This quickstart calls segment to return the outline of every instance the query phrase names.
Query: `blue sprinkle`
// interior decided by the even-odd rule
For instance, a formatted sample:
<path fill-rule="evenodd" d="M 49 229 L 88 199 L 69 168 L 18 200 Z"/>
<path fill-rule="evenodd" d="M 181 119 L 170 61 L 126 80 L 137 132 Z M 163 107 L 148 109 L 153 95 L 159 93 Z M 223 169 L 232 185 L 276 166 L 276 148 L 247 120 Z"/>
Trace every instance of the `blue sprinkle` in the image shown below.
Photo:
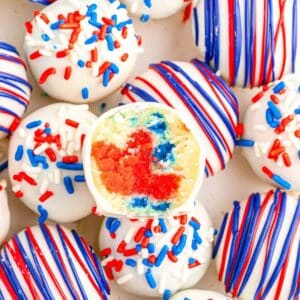
<path fill-rule="evenodd" d="M 48 218 L 48 213 L 46 209 L 41 205 L 37 205 L 39 206 L 37 208 L 40 215 L 38 219 L 39 224 L 41 224 L 45 223 Z"/>
<path fill-rule="evenodd" d="M 191 220 L 187 223 L 192 227 L 193 227 L 194 230 L 199 230 L 200 228 L 200 224 L 197 222 L 193 220 Z"/>
<path fill-rule="evenodd" d="M 300 109 L 298 108 L 299 109 L 295 109 L 294 113 L 296 114 L 300 114 Z"/>
<path fill-rule="evenodd" d="M 129 266 L 134 267 L 137 265 L 136 261 L 132 259 L 126 259 L 125 262 L 125 264 Z"/>
<path fill-rule="evenodd" d="M 46 41 L 46 42 L 50 40 L 50 37 L 46 34 L 42 34 L 41 36 L 42 40 Z"/>
<path fill-rule="evenodd" d="M 172 247 L 172 251 L 174 255 L 178 256 L 183 250 L 186 244 L 187 236 L 186 234 L 182 234 L 182 235 L 177 245 L 175 245 Z"/>
<path fill-rule="evenodd" d="M 110 69 L 114 74 L 118 74 L 119 73 L 119 69 L 117 65 L 113 63 L 111 63 L 110 68 Z"/>
<path fill-rule="evenodd" d="M 149 286 L 151 289 L 155 289 L 157 285 L 155 280 L 152 274 L 151 269 L 148 268 L 146 272 L 145 273 L 145 277 Z"/>
<path fill-rule="evenodd" d="M 131 206 L 134 208 L 143 208 L 147 207 L 148 203 L 148 198 L 146 197 L 133 197 L 131 200 Z"/>
<path fill-rule="evenodd" d="M 159 146 L 155 147 L 153 154 L 153 156 L 157 158 L 158 161 L 162 161 L 166 162 L 169 161 L 172 163 L 176 162 L 175 161 L 175 158 L 173 154 L 173 150 L 175 147 L 175 145 L 169 142 L 166 142 L 166 143 L 158 145 Z"/>
<path fill-rule="evenodd" d="M 85 62 L 83 60 L 79 59 L 77 63 L 77 65 L 81 68 L 83 68 L 85 66 Z"/>
<path fill-rule="evenodd" d="M 202 240 L 200 236 L 197 231 L 194 231 L 193 236 L 194 241 L 198 244 L 202 244 Z"/>
<path fill-rule="evenodd" d="M 147 129 L 148 129 L 153 132 L 159 135 L 160 135 L 164 134 L 167 128 L 166 123 L 163 121 L 159 121 L 154 124 L 147 127 Z"/>
<path fill-rule="evenodd" d="M 163 218 L 159 218 L 159 224 L 161 228 L 161 231 L 162 233 L 166 233 L 168 231 L 167 228 L 166 224 Z"/>
<path fill-rule="evenodd" d="M 153 203 L 151 206 L 153 210 L 160 211 L 164 211 L 168 210 L 171 204 L 167 202 L 157 205 L 153 205 Z"/>
<path fill-rule="evenodd" d="M 31 149 L 27 149 L 26 153 L 27 153 L 28 158 L 30 162 L 33 167 L 37 167 L 38 165 L 38 164 L 35 160 L 34 153 L 33 155 L 33 150 Z"/>
<path fill-rule="evenodd" d="M 59 26 L 64 23 L 64 20 L 60 20 L 56 22 L 51 24 L 50 27 L 52 30 L 56 30 L 59 29 Z"/>
<path fill-rule="evenodd" d="M 145 23 L 149 21 L 150 17 L 150 15 L 148 14 L 142 14 L 140 17 L 140 21 Z"/>
<path fill-rule="evenodd" d="M 64 184 L 65 188 L 69 195 L 70 194 L 74 194 L 74 189 L 71 177 L 67 176 L 65 176 L 64 179 Z"/>
<path fill-rule="evenodd" d="M 82 171 L 83 169 L 83 164 L 81 163 L 77 163 L 69 164 L 61 162 L 57 162 L 56 165 L 57 168 L 67 170 Z"/>
<path fill-rule="evenodd" d="M 277 94 L 282 91 L 285 87 L 286 86 L 284 82 L 282 82 L 278 83 L 273 89 L 273 91 L 276 95 Z"/>
<path fill-rule="evenodd" d="M 89 98 L 89 92 L 88 87 L 87 89 L 86 87 L 82 89 L 82 98 L 85 100 Z"/>
<path fill-rule="evenodd" d="M 98 35 L 94 34 L 96 35 L 93 35 L 85 41 L 85 44 L 88 45 L 94 43 L 98 41 Z"/>
<path fill-rule="evenodd" d="M 115 49 L 113 40 L 111 36 L 109 35 L 107 35 L 106 38 L 107 46 L 109 51 L 113 51 Z"/>
<path fill-rule="evenodd" d="M 149 238 L 153 236 L 153 234 L 151 230 L 146 230 L 144 234 L 145 237 Z"/>
<path fill-rule="evenodd" d="M 74 176 L 74 181 L 78 183 L 85 182 L 86 182 L 85 177 L 84 175 L 78 175 Z"/>
<path fill-rule="evenodd" d="M 167 288 L 164 292 L 162 300 L 169 300 L 171 296 L 171 291 L 168 289 Z"/>
<path fill-rule="evenodd" d="M 158 267 L 162 264 L 167 254 L 168 250 L 169 250 L 167 245 L 166 245 L 164 246 L 163 246 L 158 255 L 155 262 L 155 266 Z"/>
<path fill-rule="evenodd" d="M 278 175 L 274 174 L 272 178 L 274 182 L 275 182 L 279 185 L 283 187 L 284 189 L 289 190 L 291 189 L 291 184 Z"/>
<path fill-rule="evenodd" d="M 142 264 L 148 267 L 152 268 L 153 267 L 153 263 L 149 262 L 150 261 L 146 258 L 145 257 L 142 261 Z"/>
<path fill-rule="evenodd" d="M 273 103 L 275 102 L 269 101 L 268 102 L 268 106 L 271 112 L 275 119 L 279 120 L 281 118 L 281 114 L 279 110 L 275 104 Z"/>
<path fill-rule="evenodd" d="M 90 5 L 89 4 L 88 9 L 86 13 L 86 16 L 90 16 L 91 15 L 93 11 L 97 9 L 97 4 L 94 3 Z"/>
<path fill-rule="evenodd" d="M 16 161 L 20 161 L 23 157 L 24 151 L 24 149 L 22 145 L 19 145 L 17 148 L 15 155 L 15 159 Z"/>
<path fill-rule="evenodd" d="M 108 86 L 109 82 L 110 78 L 109 80 L 110 74 L 110 69 L 108 69 L 104 72 L 103 77 L 103 86 L 106 87 Z"/>
<path fill-rule="evenodd" d="M 36 128 L 37 127 L 41 125 L 42 123 L 42 121 L 40 120 L 35 120 L 37 121 L 33 121 L 27 124 L 26 127 L 28 129 Z"/>
<path fill-rule="evenodd" d="M 151 254 L 155 252 L 155 247 L 153 243 L 149 243 L 147 247 L 149 253 Z"/>
<path fill-rule="evenodd" d="M 239 139 L 241 140 L 236 140 L 235 145 L 239 147 L 253 147 L 255 143 L 253 140 L 247 139 Z"/>
<path fill-rule="evenodd" d="M 188 264 L 192 264 L 195 263 L 196 260 L 193 258 L 189 258 L 188 260 Z"/>
<path fill-rule="evenodd" d="M 50 127 L 46 127 L 44 130 L 45 134 L 47 135 L 51 135 L 51 128 Z"/>
<path fill-rule="evenodd" d="M 107 218 L 105 225 L 107 229 L 110 233 L 115 233 L 118 229 L 120 227 L 121 223 L 117 218 L 116 218 L 111 217 Z"/>
<path fill-rule="evenodd" d="M 152 0 L 144 0 L 144 3 L 146 7 L 151 8 L 152 6 Z"/>
<path fill-rule="evenodd" d="M 125 26 L 130 25 L 134 22 L 130 19 L 127 19 L 129 20 L 120 23 L 116 25 L 116 28 L 119 30 L 123 29 L 123 27 L 127 27 Z"/>
<path fill-rule="evenodd" d="M 136 251 L 139 252 L 142 250 L 142 246 L 139 244 L 138 243 L 135 247 Z"/>

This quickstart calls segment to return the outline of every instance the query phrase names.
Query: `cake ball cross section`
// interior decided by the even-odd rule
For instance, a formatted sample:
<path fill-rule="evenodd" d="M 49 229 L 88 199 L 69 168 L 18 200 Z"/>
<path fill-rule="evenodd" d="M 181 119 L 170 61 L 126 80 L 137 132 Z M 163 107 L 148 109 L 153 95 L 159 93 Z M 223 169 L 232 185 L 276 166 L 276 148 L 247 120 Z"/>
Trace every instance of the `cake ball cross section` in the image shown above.
<path fill-rule="evenodd" d="M 126 105 L 111 110 L 101 116 L 89 132 L 84 145 L 84 160 L 85 174 L 89 188 L 94 197 L 97 204 L 96 213 L 105 215 L 126 216 L 155 216 L 182 211 L 186 212 L 193 207 L 196 195 L 201 185 L 204 172 L 205 151 L 200 139 L 196 136 L 192 124 L 185 117 L 181 117 L 176 111 L 160 104 L 139 103 Z"/>

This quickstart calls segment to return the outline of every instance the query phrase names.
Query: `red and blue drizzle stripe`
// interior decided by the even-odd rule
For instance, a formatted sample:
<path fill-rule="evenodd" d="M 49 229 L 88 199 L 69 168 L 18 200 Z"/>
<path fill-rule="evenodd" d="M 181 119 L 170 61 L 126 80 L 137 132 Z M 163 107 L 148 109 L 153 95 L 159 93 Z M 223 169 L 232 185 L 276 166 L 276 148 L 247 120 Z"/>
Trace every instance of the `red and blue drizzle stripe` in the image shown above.
<path fill-rule="evenodd" d="M 292 282 L 284 281 L 288 264 L 293 264 L 290 259 L 292 244 L 295 243 L 300 245 L 296 238 L 299 238 L 300 204 L 300 198 L 296 199 L 297 203 L 294 210 L 291 215 L 287 213 L 289 204 L 287 193 L 278 189 L 275 191 L 270 191 L 264 196 L 258 193 L 251 194 L 243 210 L 239 202 L 235 201 L 233 209 L 231 213 L 225 215 L 218 236 L 215 246 L 213 257 L 219 256 L 220 260 L 218 271 L 219 280 L 224 281 L 226 288 L 226 292 L 230 292 L 235 297 L 241 296 L 253 273 L 258 264 L 263 265 L 261 276 L 258 281 L 256 286 L 254 286 L 253 299 L 268 299 L 271 290 L 275 291 L 275 299 L 279 299 L 284 285 L 289 285 L 289 295 L 288 299 L 297 299 L 300 295 L 300 287 L 299 283 L 300 273 L 300 263 L 299 261 L 300 249 L 299 245 L 296 253 L 293 252 L 293 257 L 297 259 L 292 276 Z M 282 228 L 288 225 L 288 232 L 284 237 L 284 242 L 281 249 L 278 250 L 279 238 Z M 275 250 L 279 252 L 279 256 L 274 256 Z M 263 260 L 258 258 L 263 255 Z"/>

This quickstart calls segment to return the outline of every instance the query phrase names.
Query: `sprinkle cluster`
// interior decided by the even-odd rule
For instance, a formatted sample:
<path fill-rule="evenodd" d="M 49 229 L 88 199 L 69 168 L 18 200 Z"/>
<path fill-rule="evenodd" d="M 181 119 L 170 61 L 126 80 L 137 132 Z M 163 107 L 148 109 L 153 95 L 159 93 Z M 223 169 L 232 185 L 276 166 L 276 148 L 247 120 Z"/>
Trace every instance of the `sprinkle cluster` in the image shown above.
<path fill-rule="evenodd" d="M 264 86 L 260 92 L 253 96 L 251 105 L 247 113 L 252 116 L 258 113 L 264 114 L 263 123 L 253 125 L 248 122 L 244 126 L 254 127 L 254 135 L 249 139 L 242 131 L 243 138 L 237 141 L 237 145 L 248 148 L 253 148 L 253 154 L 259 159 L 265 158 L 266 162 L 261 168 L 261 172 L 279 186 L 285 189 L 290 189 L 294 188 L 289 180 L 290 176 L 290 170 L 299 163 L 300 155 L 300 103 L 299 99 L 300 85 L 297 85 L 297 80 L 292 81 L 287 77 L 286 79 L 275 83 L 269 86 Z M 280 169 L 280 173 L 274 173 L 272 170 L 272 164 L 275 162 Z M 268 131 L 267 141 L 263 138 L 258 138 L 261 133 L 264 137 Z M 249 128 L 245 128 L 246 133 Z"/>
<path fill-rule="evenodd" d="M 38 201 L 40 204 L 37 208 L 41 215 L 40 221 L 44 222 L 47 218 L 47 211 L 43 208 L 42 204 L 55 198 L 62 196 L 54 191 L 61 185 L 64 187 L 65 195 L 76 196 L 76 189 L 83 189 L 82 183 L 85 183 L 81 153 L 83 143 L 85 138 L 86 132 L 94 118 L 88 111 L 88 106 L 84 105 L 77 106 L 61 104 L 55 104 L 56 108 L 51 108 L 51 105 L 42 109 L 39 114 L 40 118 L 26 118 L 19 129 L 16 137 L 17 143 L 15 145 L 11 166 L 12 188 L 17 198 L 28 198 L 28 189 L 34 189 L 38 194 Z M 80 111 L 82 112 L 82 117 L 77 117 Z M 48 114 L 46 119 L 44 113 Z M 72 115 L 77 116 L 72 119 Z"/>
<path fill-rule="evenodd" d="M 189 271 L 199 267 L 203 264 L 207 263 L 203 250 L 207 252 L 215 232 L 213 228 L 201 228 L 202 225 L 205 227 L 207 224 L 201 224 L 199 220 L 194 216 L 183 215 L 168 219 L 161 218 L 144 221 L 140 221 L 136 219 L 129 220 L 113 218 L 107 218 L 102 233 L 107 237 L 108 234 L 112 240 L 105 244 L 111 246 L 101 249 L 100 255 L 104 257 L 103 264 L 107 277 L 111 280 L 117 277 L 116 282 L 121 285 L 125 284 L 136 276 L 144 276 L 146 286 L 150 289 L 158 289 L 159 293 L 164 295 L 164 299 L 169 299 L 171 292 L 167 277 L 174 276 L 182 281 L 188 281 Z M 154 275 L 155 269 L 162 268 L 159 278 Z M 117 274 L 122 272 L 122 276 Z"/>
<path fill-rule="evenodd" d="M 35 11 L 33 22 L 26 22 L 26 45 L 33 49 L 28 55 L 30 61 L 37 61 L 42 57 L 52 57 L 56 59 L 58 65 L 60 60 L 63 62 L 64 66 L 63 74 L 58 74 L 58 69 L 55 64 L 46 68 L 39 76 L 38 81 L 40 85 L 45 84 L 50 77 L 56 75 L 61 76 L 65 80 L 72 80 L 72 74 L 75 68 L 84 69 L 89 69 L 94 78 L 103 86 L 107 87 L 112 79 L 119 73 L 122 63 L 127 61 L 129 56 L 141 43 L 139 37 L 132 36 L 132 32 L 127 29 L 133 24 L 131 19 L 124 19 L 126 15 L 126 10 L 124 5 L 120 4 L 118 0 L 94 1 L 89 1 L 88 5 L 79 1 L 72 1 L 66 3 L 72 8 L 64 14 L 63 9 L 60 14 L 56 15 L 42 11 Z M 81 87 L 81 98 L 88 101 L 90 94 L 90 89 L 86 86 Z"/>

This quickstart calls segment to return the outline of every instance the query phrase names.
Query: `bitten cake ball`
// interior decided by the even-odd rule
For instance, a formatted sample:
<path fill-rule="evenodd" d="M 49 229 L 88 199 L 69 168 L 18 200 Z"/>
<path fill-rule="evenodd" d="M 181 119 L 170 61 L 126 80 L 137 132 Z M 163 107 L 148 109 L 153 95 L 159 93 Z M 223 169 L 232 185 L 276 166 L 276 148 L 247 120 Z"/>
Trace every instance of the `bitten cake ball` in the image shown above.
<path fill-rule="evenodd" d="M 8 206 L 8 201 L 7 197 L 6 188 L 7 185 L 5 181 L 4 180 L 0 180 L 0 246 L 5 239 L 8 233 L 10 226 L 10 214 Z"/>
<path fill-rule="evenodd" d="M 230 298 L 228 297 L 226 297 L 218 293 L 211 291 L 203 290 L 192 289 L 188 290 L 182 291 L 174 295 L 170 300 L 230 300 Z M 166 300 L 168 299 L 164 299 L 162 300 Z"/>
<path fill-rule="evenodd" d="M 124 102 L 133 102 L 142 101 L 163 103 L 179 111 L 187 114 L 189 118 L 194 120 L 197 125 L 198 131 L 197 136 L 201 137 L 205 145 L 207 154 L 205 172 L 207 176 L 211 176 L 223 169 L 232 157 L 236 136 L 236 129 L 239 111 L 237 100 L 232 92 L 220 77 L 216 76 L 207 65 L 195 59 L 190 62 L 177 62 L 165 61 L 158 64 L 152 64 L 146 72 L 136 78 L 133 84 L 126 84 L 122 91 Z"/>
<path fill-rule="evenodd" d="M 193 208 L 196 196 L 202 183 L 205 155 L 201 142 L 194 133 L 193 127 L 174 110 L 160 104 L 139 103 L 122 106 L 109 111 L 101 116 L 90 131 L 84 145 L 84 164 L 87 183 L 97 203 L 96 213 L 105 215 L 122 216 L 155 216 L 178 212 L 186 212 Z"/>
<path fill-rule="evenodd" d="M 264 180 L 282 188 L 300 191 L 300 179 L 298 175 L 300 170 L 300 80 L 294 75 L 288 75 L 282 81 L 278 81 L 272 84 L 268 87 L 264 87 L 261 91 L 252 98 L 252 102 L 247 111 L 244 120 L 244 130 L 243 139 L 237 143 L 243 147 L 243 152 L 253 170 L 258 176 Z"/>
<path fill-rule="evenodd" d="M 190 0 L 171 0 L 173 1 L 167 0 L 121 0 L 127 7 L 130 13 L 139 16 L 141 21 L 145 22 L 149 20 L 149 18 L 158 19 L 165 18 L 170 16 L 185 8 L 193 2 L 197 2 Z"/>
<path fill-rule="evenodd" d="M 48 6 L 41 11 L 35 13 L 33 21 L 26 23 L 27 33 L 25 39 L 24 47 L 30 67 L 37 81 L 43 90 L 56 99 L 75 103 L 92 102 L 103 98 L 116 90 L 129 76 L 135 64 L 137 54 L 139 50 L 140 40 L 135 34 L 131 19 L 128 18 L 127 11 L 117 0 L 93 0 L 79 1 L 61 0 Z"/>
<path fill-rule="evenodd" d="M 27 108 L 30 102 L 30 97 L 32 88 L 27 79 L 26 66 L 24 62 L 20 57 L 15 47 L 8 44 L 0 40 L 0 139 L 10 136 L 17 128 L 23 115 Z"/>
<path fill-rule="evenodd" d="M 20 199 L 31 209 L 41 215 L 40 221 L 48 217 L 56 222 L 70 222 L 78 220 L 89 215 L 94 204 L 92 197 L 87 188 L 83 171 L 82 156 L 82 144 L 89 129 L 97 117 L 89 111 L 87 105 L 57 104 L 52 104 L 36 111 L 23 120 L 20 126 L 11 139 L 9 150 L 9 174 L 15 196 Z"/>
<path fill-rule="evenodd" d="M 99 260 L 93 250 L 81 236 L 73 230 L 71 231 L 59 225 L 54 226 L 40 225 L 41 226 L 29 227 L 15 235 L 4 247 L 1 252 L 0 259 L 0 272 L 1 276 L 0 287 L 0 293 L 3 299 L 95 299 L 108 300 L 110 291 Z"/>
<path fill-rule="evenodd" d="M 140 296 L 161 297 L 167 300 L 174 293 L 180 289 L 188 288 L 196 284 L 203 276 L 210 262 L 214 230 L 211 226 L 211 221 L 205 209 L 199 204 L 193 211 L 187 215 L 183 215 L 170 218 L 165 218 L 147 219 L 141 220 L 124 218 L 120 219 L 114 218 L 105 218 L 102 226 L 99 239 L 100 247 L 100 255 L 106 258 L 102 261 L 108 279 L 113 280 L 121 287 L 130 292 Z"/>
<path fill-rule="evenodd" d="M 298 0 L 282 0 L 269 1 L 253 0 L 249 1 L 239 0 L 218 0 L 214 1 L 208 0 L 201 0 L 194 9 L 193 28 L 194 40 L 202 58 L 216 70 L 220 71 L 222 76 L 232 85 L 247 87 L 259 86 L 282 78 L 282 76 L 291 73 L 300 73 L 299 63 L 300 55 L 300 6 Z"/>
<path fill-rule="evenodd" d="M 242 300 L 263 299 L 273 299 L 282 300 L 299 298 L 300 263 L 299 259 L 300 251 L 300 205 L 299 194 L 289 194 L 281 190 L 271 191 L 265 194 L 254 193 L 244 202 L 235 201 L 233 210 L 225 215 L 218 236 L 214 251 L 219 279 L 225 284 L 226 289 L 232 296 Z"/>

